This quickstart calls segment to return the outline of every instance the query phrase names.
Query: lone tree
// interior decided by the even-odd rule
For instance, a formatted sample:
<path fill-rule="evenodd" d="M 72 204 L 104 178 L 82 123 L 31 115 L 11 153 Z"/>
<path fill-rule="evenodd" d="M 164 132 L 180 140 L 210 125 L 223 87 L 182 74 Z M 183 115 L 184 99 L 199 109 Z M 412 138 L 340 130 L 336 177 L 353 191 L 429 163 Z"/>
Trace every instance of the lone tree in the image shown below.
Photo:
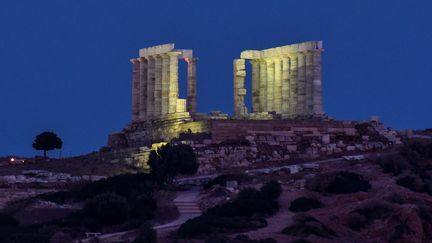
<path fill-rule="evenodd" d="M 33 148 L 37 150 L 43 150 L 44 152 L 44 156 L 45 160 L 48 156 L 46 155 L 47 151 L 55 149 L 61 149 L 62 147 L 63 142 L 62 141 L 55 133 L 51 132 L 44 132 L 38 135 L 37 135 L 32 145 Z"/>
<path fill-rule="evenodd" d="M 183 144 L 175 145 L 167 144 L 153 151 L 152 150 L 149 156 L 149 160 L 150 172 L 154 177 L 160 184 L 165 183 L 171 184 L 175 176 L 179 174 L 195 174 L 199 166 L 197 162 L 196 156 L 191 146 Z"/>

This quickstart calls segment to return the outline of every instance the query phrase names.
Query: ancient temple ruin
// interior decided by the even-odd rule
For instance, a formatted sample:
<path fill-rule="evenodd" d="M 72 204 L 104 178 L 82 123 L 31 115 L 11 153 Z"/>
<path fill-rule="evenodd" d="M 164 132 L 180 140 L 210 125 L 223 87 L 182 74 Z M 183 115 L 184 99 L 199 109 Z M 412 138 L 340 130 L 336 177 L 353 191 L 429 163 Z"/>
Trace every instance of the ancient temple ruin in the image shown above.
<path fill-rule="evenodd" d="M 196 112 L 196 66 L 197 58 L 194 58 L 192 50 L 178 49 L 174 49 L 174 44 L 166 44 L 147 48 L 140 49 L 138 58 L 131 59 L 133 67 L 132 102 L 132 122 L 148 122 L 155 119 L 168 119 L 174 115 L 178 117 L 186 117 Z M 187 99 L 179 99 L 178 64 L 179 59 L 185 60 L 188 64 L 187 81 Z"/>
<path fill-rule="evenodd" d="M 234 59 L 234 109 L 236 118 L 250 118 L 254 119 L 277 118 L 287 118 L 313 116 L 323 116 L 323 111 L 322 104 L 321 53 L 323 50 L 321 41 L 307 42 L 266 49 L 260 51 L 256 50 L 248 50 L 241 52 L 240 59 Z M 245 88 L 246 67 L 246 60 L 250 60 L 252 67 L 252 110 L 250 114 L 245 105 L 245 96 L 247 92 Z"/>
<path fill-rule="evenodd" d="M 248 50 L 241 52 L 240 58 L 234 60 L 234 117 L 221 112 L 212 112 L 205 114 L 197 112 L 196 66 L 197 60 L 193 55 L 192 50 L 176 49 L 173 43 L 140 49 L 139 57 L 131 59 L 133 72 L 132 79 L 132 120 L 122 131 L 109 135 L 108 145 L 101 150 L 101 158 L 111 162 L 121 162 L 148 169 L 147 159 L 150 151 L 167 142 L 191 144 L 200 164 L 199 173 L 207 173 L 223 169 L 246 166 L 253 163 L 324 158 L 335 154 L 361 152 L 386 148 L 401 142 L 394 132 L 387 129 L 375 119 L 370 122 L 340 121 L 329 118 L 323 113 L 321 66 L 321 54 L 323 50 L 322 41 L 312 41 L 261 50 Z M 187 61 L 187 99 L 179 98 L 179 60 Z M 246 59 L 251 63 L 251 108 L 249 112 L 245 105 L 246 89 Z"/>

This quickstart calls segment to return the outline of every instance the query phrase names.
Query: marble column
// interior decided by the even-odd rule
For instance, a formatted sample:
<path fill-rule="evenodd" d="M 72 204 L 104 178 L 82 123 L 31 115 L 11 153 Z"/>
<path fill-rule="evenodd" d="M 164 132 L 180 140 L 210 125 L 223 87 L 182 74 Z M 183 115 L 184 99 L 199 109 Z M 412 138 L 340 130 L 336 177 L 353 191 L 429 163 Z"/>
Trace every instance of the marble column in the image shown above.
<path fill-rule="evenodd" d="M 135 59 L 130 59 L 132 66 L 133 70 L 132 71 L 132 121 L 138 121 L 139 119 L 140 103 L 139 99 L 140 91 L 140 64 L 138 60 L 139 59 L 133 58 Z"/>
<path fill-rule="evenodd" d="M 197 58 L 189 58 L 187 64 L 188 62 L 187 69 L 187 111 L 191 113 L 191 114 L 196 113 L 197 109 L 197 103 L 196 82 L 196 64 L 198 60 Z"/>
<path fill-rule="evenodd" d="M 299 54 L 298 52 L 298 72 L 297 79 L 298 83 L 297 88 L 297 102 L 296 111 L 297 115 L 305 115 L 305 93 L 306 89 L 305 84 L 305 70 L 306 72 L 305 65 L 305 57 L 304 53 L 300 52 Z"/>
<path fill-rule="evenodd" d="M 270 112 L 274 111 L 274 84 L 275 80 L 274 67 L 274 60 L 270 59 L 268 59 L 266 60 L 267 72 L 267 111 Z"/>
<path fill-rule="evenodd" d="M 322 88 L 321 67 L 321 50 L 316 50 L 318 51 L 314 51 L 313 56 L 313 111 L 314 115 L 322 115 L 324 114 L 322 101 Z"/>
<path fill-rule="evenodd" d="M 283 57 L 282 60 L 282 113 L 285 117 L 289 115 L 290 113 L 290 109 L 289 105 L 290 99 L 289 101 L 290 95 L 290 84 L 289 75 L 290 65 L 289 58 L 287 57 Z"/>
<path fill-rule="evenodd" d="M 289 104 L 290 114 L 291 116 L 295 116 L 297 113 L 297 91 L 298 81 L 297 77 L 298 71 L 298 58 L 296 54 L 292 54 L 289 58 L 290 58 L 290 73 L 289 77 L 290 83 L 290 96 L 289 100 L 290 100 Z"/>
<path fill-rule="evenodd" d="M 251 60 L 252 70 L 252 112 L 259 112 L 261 111 L 260 102 L 260 65 L 258 60 Z"/>
<path fill-rule="evenodd" d="M 162 113 L 162 64 L 162 57 L 158 54 L 155 58 L 155 79 L 154 98 L 154 113 L 155 117 L 159 117 Z"/>
<path fill-rule="evenodd" d="M 170 70 L 170 56 L 166 54 L 162 54 L 164 55 L 161 55 L 162 63 L 162 67 L 161 88 L 161 115 L 165 115 L 169 113 L 169 100 Z"/>
<path fill-rule="evenodd" d="M 259 68 L 260 72 L 259 81 L 259 86 L 260 108 L 260 112 L 266 112 L 267 110 L 267 66 L 265 60 L 259 60 Z"/>
<path fill-rule="evenodd" d="M 139 57 L 140 65 L 140 90 L 139 101 L 140 105 L 139 114 L 139 119 L 143 121 L 147 119 L 147 86 L 148 84 L 147 80 L 148 76 L 148 64 L 146 59 L 142 57 L 140 59 Z"/>
<path fill-rule="evenodd" d="M 313 53 L 309 51 L 305 53 L 305 113 L 309 115 L 313 115 L 313 96 L 314 98 L 313 89 L 313 84 L 314 80 L 313 71 Z"/>
<path fill-rule="evenodd" d="M 283 112 L 282 111 L 282 59 L 278 58 L 275 58 L 274 61 L 274 110 L 279 113 Z"/>
<path fill-rule="evenodd" d="M 154 118 L 154 114 L 155 98 L 154 93 L 155 95 L 154 89 L 155 91 L 155 59 L 153 56 L 149 56 L 146 58 L 148 63 L 147 68 L 148 66 L 147 77 L 147 83 L 148 81 L 147 90 L 147 119 L 151 119 Z"/>
<path fill-rule="evenodd" d="M 234 77 L 234 107 L 235 117 L 239 118 L 243 118 L 247 113 L 247 111 L 245 105 L 244 98 L 246 94 L 245 83 L 245 78 L 246 74 L 245 67 L 245 60 L 243 59 L 235 59 L 233 63 Z"/>
<path fill-rule="evenodd" d="M 168 54 L 170 59 L 170 63 L 169 67 L 170 69 L 169 76 L 170 74 L 169 81 L 169 109 L 168 113 L 175 113 L 177 108 L 177 101 L 179 96 L 178 85 L 178 56 L 182 53 L 178 52 L 171 52 L 169 53 Z"/>

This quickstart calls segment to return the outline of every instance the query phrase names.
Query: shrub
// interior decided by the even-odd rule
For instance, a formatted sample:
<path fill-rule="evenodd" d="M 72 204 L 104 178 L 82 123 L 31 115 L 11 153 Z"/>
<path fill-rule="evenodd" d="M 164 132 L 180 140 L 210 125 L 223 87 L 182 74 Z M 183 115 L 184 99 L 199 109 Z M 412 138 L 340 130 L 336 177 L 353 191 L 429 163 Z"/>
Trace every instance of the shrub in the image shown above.
<path fill-rule="evenodd" d="M 216 185 L 225 186 L 227 181 L 237 181 L 238 183 L 250 181 L 252 180 L 252 177 L 244 173 L 237 173 L 233 174 L 228 174 L 220 175 L 206 183 L 204 186 L 204 189 L 209 189 Z"/>
<path fill-rule="evenodd" d="M 381 158 L 378 161 L 378 162 L 384 173 L 391 173 L 394 175 L 398 175 L 409 168 L 410 167 L 408 163 L 404 157 L 400 156 L 387 156 L 389 157 Z"/>
<path fill-rule="evenodd" d="M 110 193 L 106 193 L 97 196 L 87 202 L 82 210 L 83 217 L 97 222 L 101 225 L 113 225 L 122 223 L 128 218 L 129 210 L 126 200 L 122 197 L 115 194 Z"/>
<path fill-rule="evenodd" d="M 150 226 L 152 225 L 145 224 L 139 227 L 139 233 L 138 237 L 131 243 L 156 243 L 157 241 L 157 232 Z"/>
<path fill-rule="evenodd" d="M 150 152 L 149 159 L 150 173 L 160 184 L 167 183 L 171 184 L 175 176 L 179 174 L 194 174 L 197 172 L 199 164 L 197 163 L 197 159 L 195 154 L 191 146 L 185 144 L 173 145 L 169 143 L 159 148 L 155 152 L 154 150 Z"/>
<path fill-rule="evenodd" d="M 18 226 L 19 224 L 20 223 L 11 216 L 11 215 L 0 213 L 0 227 L 9 226 Z"/>
<path fill-rule="evenodd" d="M 422 192 L 424 189 L 424 185 L 422 179 L 416 175 L 408 175 L 397 179 L 396 183 L 401 186 L 405 187 L 415 192 Z"/>
<path fill-rule="evenodd" d="M 317 176 L 307 181 L 306 186 L 309 190 L 325 193 L 338 194 L 342 194 L 353 193 L 361 191 L 367 191 L 370 187 L 369 182 L 362 177 L 364 176 L 351 172 L 341 171 L 338 172 L 323 174 Z"/>
<path fill-rule="evenodd" d="M 131 211 L 132 217 L 136 218 L 145 219 L 149 219 L 153 217 L 157 208 L 157 205 L 155 199 L 151 196 L 144 194 L 139 196 L 138 196 L 136 200 L 133 202 L 133 206 Z"/>
<path fill-rule="evenodd" d="M 262 187 L 260 190 L 261 196 L 266 199 L 276 199 L 281 195 L 282 189 L 280 183 L 279 183 L 276 181 L 271 181 L 262 186 Z"/>
<path fill-rule="evenodd" d="M 325 238 L 333 238 L 337 235 L 334 231 L 328 228 L 320 222 L 314 218 L 308 215 L 304 214 L 300 214 L 293 217 L 295 223 L 283 229 L 282 233 L 285 234 L 301 237 L 307 237 L 310 235 L 314 235 L 319 236 Z"/>
<path fill-rule="evenodd" d="M 289 208 L 290 211 L 297 212 L 304 212 L 310 210 L 310 209 L 321 208 L 322 206 L 321 202 L 318 199 L 310 197 L 300 197 L 291 202 L 291 204 Z"/>
<path fill-rule="evenodd" d="M 347 222 L 350 229 L 357 231 L 365 227 L 367 223 L 367 218 L 363 215 L 359 213 L 357 213 L 353 212 L 355 213 L 350 213 L 347 218 Z"/>

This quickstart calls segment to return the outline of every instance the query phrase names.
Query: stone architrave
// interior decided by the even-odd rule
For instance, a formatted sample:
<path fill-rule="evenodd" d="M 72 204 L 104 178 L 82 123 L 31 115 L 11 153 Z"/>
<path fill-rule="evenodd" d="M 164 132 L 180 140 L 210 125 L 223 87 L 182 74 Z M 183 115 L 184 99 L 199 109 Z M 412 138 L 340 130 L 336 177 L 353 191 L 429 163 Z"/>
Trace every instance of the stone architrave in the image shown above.
<path fill-rule="evenodd" d="M 162 57 L 158 54 L 155 58 L 155 79 L 154 98 L 154 113 L 155 117 L 159 117 L 162 113 L 162 64 Z"/>
<path fill-rule="evenodd" d="M 148 64 L 146 59 L 141 57 L 140 59 L 139 57 L 140 67 L 140 94 L 139 101 L 140 105 L 139 114 L 139 118 L 142 122 L 143 121 L 147 119 L 147 87 L 148 83 L 147 81 L 148 75 L 147 70 L 148 72 Z"/>
<path fill-rule="evenodd" d="M 161 90 L 161 115 L 165 115 L 169 113 L 169 101 L 170 71 L 170 56 L 166 54 L 162 54 L 161 57 L 162 61 L 162 65 Z"/>
<path fill-rule="evenodd" d="M 245 107 L 244 98 L 246 94 L 245 83 L 245 78 L 246 74 L 245 67 L 245 60 L 243 59 L 235 59 L 233 63 L 234 71 L 234 106 L 235 116 L 238 118 L 243 118 L 246 114 L 247 112 Z"/>
<path fill-rule="evenodd" d="M 252 69 L 252 112 L 259 112 L 261 111 L 260 102 L 260 65 L 258 60 L 253 60 L 251 61 Z"/>
<path fill-rule="evenodd" d="M 275 110 L 274 107 L 274 85 L 275 81 L 274 64 L 274 60 L 272 59 L 268 59 L 266 60 L 267 72 L 267 111 L 270 112 L 274 111 Z"/>
<path fill-rule="evenodd" d="M 154 93 L 155 95 L 154 89 L 155 91 L 155 59 L 153 56 L 149 56 L 146 58 L 148 62 L 147 81 L 148 82 L 147 89 L 147 119 L 151 119 L 154 118 L 154 114 L 155 98 Z"/>
<path fill-rule="evenodd" d="M 283 57 L 282 60 L 282 114 L 286 117 L 290 114 L 289 103 L 290 86 L 289 73 L 290 65 L 289 67 L 290 62 L 288 57 Z"/>
<path fill-rule="evenodd" d="M 140 64 L 138 60 L 139 59 L 133 58 L 135 59 L 130 59 L 130 60 L 132 64 L 133 71 L 132 76 L 132 121 L 137 121 L 139 120 L 140 110 L 140 87 Z"/>
<path fill-rule="evenodd" d="M 274 61 L 274 111 L 281 113 L 282 111 L 282 59 L 278 58 L 275 58 Z"/>
<path fill-rule="evenodd" d="M 187 61 L 187 111 L 191 113 L 191 114 L 196 113 L 197 109 L 197 105 L 196 84 L 196 64 L 198 60 L 197 58 L 188 58 Z"/>
<path fill-rule="evenodd" d="M 259 67 L 260 71 L 259 82 L 259 89 L 260 105 L 259 103 L 260 108 L 260 112 L 266 112 L 267 110 L 267 66 L 265 61 L 263 60 L 259 60 Z"/>

